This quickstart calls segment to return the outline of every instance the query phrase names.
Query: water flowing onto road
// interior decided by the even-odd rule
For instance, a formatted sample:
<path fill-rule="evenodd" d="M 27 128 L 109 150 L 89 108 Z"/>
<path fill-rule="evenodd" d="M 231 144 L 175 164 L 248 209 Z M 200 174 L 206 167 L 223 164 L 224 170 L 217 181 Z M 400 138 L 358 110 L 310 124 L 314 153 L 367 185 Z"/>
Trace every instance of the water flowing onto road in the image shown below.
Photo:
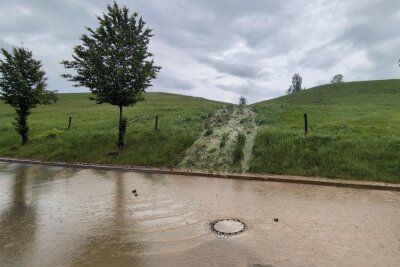
<path fill-rule="evenodd" d="M 340 266 L 366 266 L 371 265 L 400 266 L 400 193 L 366 190 L 235 180 L 110 171 L 88 170 L 16 164 L 0 163 L 0 266 Z M 232 236 L 219 235 L 211 230 L 210 223 L 223 219 L 236 218 L 246 224 L 247 230 Z M 221 229 L 234 232 L 243 228 L 239 225 L 225 222 L 217 226 Z"/>

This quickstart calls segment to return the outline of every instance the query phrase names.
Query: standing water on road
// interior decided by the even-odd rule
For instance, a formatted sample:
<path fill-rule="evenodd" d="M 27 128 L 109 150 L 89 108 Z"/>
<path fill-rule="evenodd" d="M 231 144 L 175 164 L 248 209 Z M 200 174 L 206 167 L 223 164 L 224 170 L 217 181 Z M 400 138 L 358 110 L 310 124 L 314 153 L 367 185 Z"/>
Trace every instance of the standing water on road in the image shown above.
<path fill-rule="evenodd" d="M 324 266 L 400 266 L 400 192 L 392 192 L 248 181 L 111 171 L 88 170 L 30 165 L 0 163 L 0 266 Z M 236 218 L 246 224 L 247 230 L 235 236 L 218 235 L 211 230 L 210 223 L 218 220 Z"/>

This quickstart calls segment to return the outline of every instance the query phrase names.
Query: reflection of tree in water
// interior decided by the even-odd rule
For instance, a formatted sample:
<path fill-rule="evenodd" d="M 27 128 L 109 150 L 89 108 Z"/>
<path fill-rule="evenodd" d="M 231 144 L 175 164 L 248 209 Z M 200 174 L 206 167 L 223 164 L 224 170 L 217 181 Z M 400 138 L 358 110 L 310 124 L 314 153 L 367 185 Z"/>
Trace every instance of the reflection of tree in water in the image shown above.
<path fill-rule="evenodd" d="M 23 166 L 15 170 L 14 184 L 13 185 L 10 204 L 8 208 L 0 215 L 0 258 L 5 260 L 13 265 L 23 258 L 24 253 L 28 252 L 34 243 L 37 226 L 37 216 L 35 203 L 29 203 L 26 190 L 27 188 L 26 184 L 28 179 L 29 171 L 29 166 Z"/>
<path fill-rule="evenodd" d="M 9 172 L 10 170 L 10 164 L 8 163 L 0 162 L 0 171 L 5 172 Z"/>
<path fill-rule="evenodd" d="M 111 221 L 100 223 L 98 229 L 94 230 L 93 235 L 81 245 L 79 249 L 82 253 L 74 259 L 73 265 L 85 265 L 90 262 L 90 265 L 99 266 L 142 266 L 142 260 L 134 254 L 140 252 L 142 248 L 140 244 L 132 240 L 132 232 L 129 231 L 134 223 L 125 216 L 127 211 L 126 206 L 129 201 L 129 197 L 125 194 L 133 190 L 125 187 L 123 172 L 106 172 L 108 179 L 114 180 L 115 184 L 113 209 L 114 215 Z M 102 234 L 96 236 L 96 232 Z M 104 229 L 104 225 L 106 225 L 107 229 Z M 98 174 L 103 173 L 101 172 L 97 172 Z M 110 177 L 111 173 L 114 175 Z"/>
<path fill-rule="evenodd" d="M 115 217 L 114 216 L 115 221 L 114 224 L 117 225 L 123 226 L 125 223 L 125 201 L 124 194 L 125 190 L 123 173 L 122 172 L 118 172 L 116 173 L 115 182 L 115 199 L 114 203 Z"/>
<path fill-rule="evenodd" d="M 64 177 L 68 179 L 69 178 L 74 176 L 80 169 L 75 168 L 53 167 L 38 165 L 31 165 L 30 168 L 30 177 L 32 181 L 33 184 L 41 184 L 43 183 L 55 181 L 60 179 L 60 177 Z"/>
<path fill-rule="evenodd" d="M 127 214 L 127 205 L 136 200 L 130 193 L 133 188 L 126 187 L 124 172 L 106 172 L 98 175 L 112 181 L 114 186 L 106 191 L 114 198 L 99 206 L 95 205 L 95 209 L 105 209 L 111 212 L 105 216 L 98 217 L 92 226 L 90 232 L 82 235 L 72 233 L 74 247 L 65 247 L 66 252 L 72 253 L 73 257 L 67 260 L 70 265 L 92 265 L 111 266 L 115 264 L 137 266 L 142 264 L 141 259 L 134 255 L 142 249 L 132 236 L 132 227 L 135 222 L 129 221 Z M 41 197 L 37 190 L 31 190 L 31 186 L 48 182 L 55 181 L 59 178 L 73 177 L 75 172 L 81 170 L 66 168 L 62 169 L 31 165 L 22 165 L 12 171 L 16 174 L 13 178 L 10 190 L 6 190 L 10 193 L 10 201 L 8 205 L 0 215 L 0 266 L 29 265 L 30 256 L 34 257 L 35 242 L 37 238 L 39 215 L 37 214 L 36 199 Z M 99 203 L 103 203 L 102 195 L 98 195 Z"/>

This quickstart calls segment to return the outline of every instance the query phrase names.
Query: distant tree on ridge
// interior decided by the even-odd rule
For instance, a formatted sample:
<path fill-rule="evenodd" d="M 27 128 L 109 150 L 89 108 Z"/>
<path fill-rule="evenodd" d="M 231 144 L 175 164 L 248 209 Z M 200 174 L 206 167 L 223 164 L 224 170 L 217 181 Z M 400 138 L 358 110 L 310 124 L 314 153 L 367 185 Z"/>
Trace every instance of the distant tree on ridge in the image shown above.
<path fill-rule="evenodd" d="M 242 95 L 239 99 L 239 106 L 245 106 L 247 103 L 247 99 L 243 96 Z"/>
<path fill-rule="evenodd" d="M 342 83 L 344 78 L 345 77 L 341 74 L 338 74 L 336 75 L 332 78 L 331 83 L 332 84 Z"/>
<path fill-rule="evenodd" d="M 302 85 L 302 77 L 298 74 L 297 73 L 293 75 L 292 80 L 292 84 L 286 92 L 287 94 L 291 94 L 299 92 L 303 90 Z"/>

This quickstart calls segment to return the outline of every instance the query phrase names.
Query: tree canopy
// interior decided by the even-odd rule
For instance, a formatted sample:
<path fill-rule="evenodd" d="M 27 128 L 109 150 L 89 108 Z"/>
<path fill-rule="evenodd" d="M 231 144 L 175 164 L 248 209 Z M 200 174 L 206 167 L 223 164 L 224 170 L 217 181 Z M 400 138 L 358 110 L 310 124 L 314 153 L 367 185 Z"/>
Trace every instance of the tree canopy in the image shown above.
<path fill-rule="evenodd" d="M 0 98 L 4 100 L 6 103 L 15 108 L 18 116 L 15 124 L 17 132 L 22 136 L 22 144 L 27 143 L 28 139 L 29 128 L 27 122 L 27 117 L 30 113 L 30 110 L 40 104 L 49 104 L 57 100 L 55 93 L 57 91 L 50 91 L 46 89 L 47 87 L 45 73 L 42 67 L 41 61 L 34 59 L 31 51 L 22 47 L 13 48 L 12 54 L 4 49 L 0 49 L 5 59 L 0 59 Z"/>
<path fill-rule="evenodd" d="M 241 106 L 245 106 L 247 103 L 247 99 L 243 96 L 242 95 L 239 99 L 239 105 Z"/>
<path fill-rule="evenodd" d="M 107 103 L 121 107 L 132 105 L 143 99 L 141 93 L 151 85 L 151 80 L 155 78 L 160 68 L 154 65 L 154 61 L 151 59 L 152 55 L 148 50 L 149 41 L 152 36 L 152 30 L 146 27 L 144 21 L 136 12 L 129 16 L 129 9 L 125 6 L 121 8 L 115 3 L 107 7 L 108 12 L 97 18 L 100 26 L 96 29 L 86 28 L 89 33 L 83 34 L 81 38 L 82 44 L 74 47 L 73 60 L 62 62 L 67 69 L 76 69 L 76 75 L 68 74 L 62 76 L 75 83 L 75 86 L 83 86 L 89 88 L 93 94 L 97 103 Z"/>
<path fill-rule="evenodd" d="M 115 1 L 114 4 L 107 6 L 107 13 L 97 17 L 99 25 L 97 29 L 86 28 L 88 33 L 81 36 L 82 44 L 74 47 L 72 56 L 74 60 L 61 62 L 68 69 L 74 69 L 77 74 L 65 74 L 62 76 L 75 83 L 74 86 L 83 86 L 89 88 L 94 96 L 91 100 L 95 100 L 98 104 L 107 103 L 118 106 L 120 110 L 118 147 L 123 148 L 123 138 L 127 124 L 123 121 L 122 108 L 133 105 L 139 101 L 143 100 L 142 94 L 147 88 L 151 86 L 151 81 L 156 78 L 157 74 L 161 68 L 154 65 L 153 55 L 148 50 L 149 43 L 152 36 L 152 30 L 148 28 L 142 18 L 136 12 L 130 15 L 128 8 L 124 6 L 120 8 Z"/>
<path fill-rule="evenodd" d="M 45 73 L 42 67 L 41 61 L 34 59 L 31 51 L 22 47 L 14 47 L 12 53 L 10 53 L 4 49 L 0 49 L 5 59 L 0 59 L 0 98 L 13 107 L 28 110 L 42 104 L 49 104 L 57 100 L 56 99 L 55 91 L 50 91 L 46 89 L 47 87 Z"/>
<path fill-rule="evenodd" d="M 336 75 L 332 78 L 331 83 L 334 84 L 343 82 L 344 76 L 342 74 L 338 74 Z"/>
<path fill-rule="evenodd" d="M 286 92 L 288 94 L 296 93 L 301 91 L 302 89 L 303 91 L 302 84 L 302 78 L 299 74 L 295 73 L 292 78 L 292 84 Z"/>

